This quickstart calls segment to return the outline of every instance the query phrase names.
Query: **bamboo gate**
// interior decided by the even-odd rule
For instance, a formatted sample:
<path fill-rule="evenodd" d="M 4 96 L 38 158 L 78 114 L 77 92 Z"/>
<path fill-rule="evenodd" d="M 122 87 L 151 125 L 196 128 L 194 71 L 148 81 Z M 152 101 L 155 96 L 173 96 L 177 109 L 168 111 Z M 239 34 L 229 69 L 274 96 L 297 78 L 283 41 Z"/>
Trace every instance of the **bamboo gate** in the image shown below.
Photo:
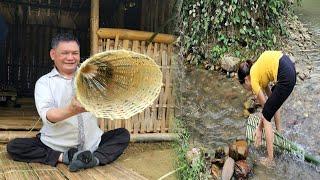
<path fill-rule="evenodd" d="M 110 130 L 121 127 L 125 128 L 133 135 L 141 135 L 146 134 L 145 139 L 148 140 L 154 138 L 158 140 L 164 138 L 163 134 L 169 135 L 172 128 L 172 120 L 174 116 L 174 101 L 172 87 L 172 71 L 171 67 L 173 63 L 173 48 L 172 44 L 175 39 L 174 36 L 166 34 L 157 34 L 151 41 L 150 37 L 155 33 L 123 29 L 99 28 L 99 0 L 91 0 L 91 7 L 90 28 L 91 32 L 90 37 L 91 54 L 107 50 L 123 49 L 130 50 L 147 55 L 154 59 L 156 63 L 160 66 L 163 73 L 163 85 L 161 89 L 160 96 L 155 101 L 151 107 L 147 108 L 142 112 L 134 116 L 127 120 L 114 120 L 102 119 L 100 122 L 100 128 L 103 130 Z"/>
<path fill-rule="evenodd" d="M 98 39 L 98 52 L 109 50 L 124 49 L 148 55 L 155 60 L 155 61 L 160 67 L 163 74 L 163 85 L 161 89 L 160 95 L 155 101 L 151 107 L 147 108 L 142 112 L 134 116 L 127 120 L 104 120 L 104 123 L 101 123 L 103 130 L 110 130 L 121 127 L 126 129 L 133 134 L 142 133 L 169 133 L 172 127 L 171 122 L 174 116 L 174 99 L 172 95 L 172 71 L 171 67 L 173 60 L 173 47 L 171 43 L 174 38 L 172 35 L 158 34 L 154 42 L 148 43 L 147 38 L 152 36 L 153 33 L 149 32 L 135 31 L 131 30 L 119 29 L 102 28 L 97 31 Z M 136 40 L 138 39 L 146 39 L 146 40 Z"/>

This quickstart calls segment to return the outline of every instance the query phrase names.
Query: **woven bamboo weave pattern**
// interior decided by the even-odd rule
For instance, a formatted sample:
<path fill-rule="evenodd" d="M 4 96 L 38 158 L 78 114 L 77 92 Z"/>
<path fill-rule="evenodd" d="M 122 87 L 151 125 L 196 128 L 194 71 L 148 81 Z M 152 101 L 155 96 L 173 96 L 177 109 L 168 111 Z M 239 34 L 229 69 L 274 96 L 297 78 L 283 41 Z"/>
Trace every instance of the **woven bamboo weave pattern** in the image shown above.
<path fill-rule="evenodd" d="M 111 50 L 96 54 L 82 63 L 76 75 L 75 81 L 76 85 L 76 97 L 85 108 L 99 118 L 118 119 L 127 119 L 136 114 L 142 111 L 153 103 L 153 102 L 158 96 L 160 92 L 162 84 L 162 73 L 156 63 L 148 56 L 130 51 L 122 50 Z"/>
<path fill-rule="evenodd" d="M 278 151 L 282 151 L 295 155 L 301 159 L 303 159 L 306 161 L 318 166 L 320 165 L 320 160 L 310 154 L 309 154 L 301 147 L 287 139 L 276 131 L 274 131 L 274 139 L 273 144 Z M 246 134 L 247 139 L 250 143 L 255 141 L 254 133 L 258 125 L 260 119 L 258 115 L 254 114 L 251 114 L 248 119 L 247 121 Z M 262 140 L 262 145 L 266 145 L 265 137 L 265 133 L 263 129 Z"/>
<path fill-rule="evenodd" d="M 297 145 L 285 138 L 281 135 L 278 132 L 274 131 L 274 143 L 273 141 L 274 146 L 280 150 L 289 152 L 303 157 L 305 152 L 304 151 L 303 149 L 297 146 Z M 252 142 L 254 142 L 254 133 L 258 124 L 260 119 L 258 115 L 250 115 L 247 122 L 247 128 L 246 135 L 248 140 Z M 262 143 L 264 145 L 266 145 L 265 137 L 265 133 L 263 130 Z"/>

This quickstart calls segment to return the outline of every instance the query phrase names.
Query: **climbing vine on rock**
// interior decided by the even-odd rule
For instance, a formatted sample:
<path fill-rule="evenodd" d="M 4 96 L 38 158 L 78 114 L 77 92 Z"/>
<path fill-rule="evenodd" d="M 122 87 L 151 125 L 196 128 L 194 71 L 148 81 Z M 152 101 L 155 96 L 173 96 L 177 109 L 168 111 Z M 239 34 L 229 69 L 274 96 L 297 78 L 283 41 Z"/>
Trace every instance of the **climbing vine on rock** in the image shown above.
<path fill-rule="evenodd" d="M 279 37 L 286 36 L 285 18 L 291 15 L 292 11 L 293 0 L 199 0 L 183 0 L 182 5 L 182 9 L 180 12 L 180 44 L 187 61 L 192 64 L 199 64 L 209 60 L 213 63 L 226 53 L 230 53 L 239 57 L 244 56 L 249 51 L 254 52 L 266 49 L 273 49 L 279 45 Z M 302 0 L 297 0 L 298 3 Z"/>

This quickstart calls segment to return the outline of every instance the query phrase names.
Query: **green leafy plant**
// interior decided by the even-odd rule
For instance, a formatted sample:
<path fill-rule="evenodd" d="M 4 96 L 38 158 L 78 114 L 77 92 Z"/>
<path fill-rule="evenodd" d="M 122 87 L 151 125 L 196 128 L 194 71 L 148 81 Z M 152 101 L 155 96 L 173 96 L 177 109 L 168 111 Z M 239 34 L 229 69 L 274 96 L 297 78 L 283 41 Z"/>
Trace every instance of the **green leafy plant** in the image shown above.
<path fill-rule="evenodd" d="M 180 12 L 181 22 L 179 26 L 180 34 L 180 46 L 185 56 L 189 54 L 193 54 L 192 64 L 200 64 L 209 59 L 213 63 L 220 58 L 226 53 L 230 53 L 238 57 L 243 57 L 246 53 L 243 51 L 252 51 L 257 53 L 266 49 L 276 49 L 280 44 L 280 38 L 287 35 L 285 20 L 286 17 L 291 15 L 293 5 L 287 0 L 199 0 L 184 0 L 182 3 L 182 9 Z M 297 4 L 301 3 L 301 0 L 296 0 Z"/>
<path fill-rule="evenodd" d="M 210 175 L 206 172 L 205 163 L 203 156 L 198 157 L 200 158 L 193 159 L 196 160 L 192 163 L 188 162 L 187 157 L 187 153 L 190 149 L 190 144 L 189 142 L 190 138 L 190 134 L 186 127 L 185 127 L 183 122 L 179 118 L 174 121 L 176 122 L 176 126 L 175 130 L 179 137 L 177 141 L 174 146 L 177 156 L 176 166 L 180 168 L 181 168 L 178 172 L 178 179 L 187 180 L 197 180 L 208 179 Z"/>

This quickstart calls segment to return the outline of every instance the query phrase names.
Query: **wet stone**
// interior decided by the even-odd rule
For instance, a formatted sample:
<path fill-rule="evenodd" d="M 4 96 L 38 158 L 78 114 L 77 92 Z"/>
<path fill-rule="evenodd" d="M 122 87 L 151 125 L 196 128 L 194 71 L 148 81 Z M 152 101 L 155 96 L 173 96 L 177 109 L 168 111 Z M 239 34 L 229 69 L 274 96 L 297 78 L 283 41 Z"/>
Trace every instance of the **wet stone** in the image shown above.
<path fill-rule="evenodd" d="M 234 159 L 237 160 L 245 160 L 247 158 L 248 154 L 248 145 L 246 141 L 244 140 L 237 140 L 237 141 L 230 145 L 229 148 L 230 149 L 229 156 Z"/>
<path fill-rule="evenodd" d="M 250 167 L 246 160 L 238 160 L 240 161 L 236 161 L 234 169 L 235 172 L 234 173 L 236 178 L 239 179 L 247 179 L 250 172 L 251 172 L 252 168 L 253 167 Z"/>
<path fill-rule="evenodd" d="M 228 72 L 232 72 L 236 71 L 238 63 L 240 62 L 240 59 L 235 57 L 228 56 L 224 56 L 224 58 L 223 56 L 220 62 L 221 64 L 221 68 L 226 71 Z"/>
<path fill-rule="evenodd" d="M 190 53 L 187 57 L 187 61 L 191 61 L 193 59 L 193 55 L 191 54 Z"/>
<path fill-rule="evenodd" d="M 229 156 L 224 164 L 222 171 L 222 179 L 225 180 L 230 180 L 232 178 L 234 171 L 235 161 L 231 158 Z"/>
<path fill-rule="evenodd" d="M 229 146 L 225 146 L 223 147 L 225 155 L 228 155 L 229 153 Z"/>
<path fill-rule="evenodd" d="M 298 76 L 300 80 L 305 80 L 306 79 L 306 75 L 303 73 L 299 73 Z"/>
<path fill-rule="evenodd" d="M 312 66 L 308 65 L 307 68 L 308 70 L 312 70 Z"/>
<path fill-rule="evenodd" d="M 213 159 L 211 159 L 211 163 L 214 164 L 218 165 L 218 166 L 222 167 L 225 162 L 226 156 L 227 154 L 225 153 L 225 149 L 221 147 L 220 147 L 215 150 L 215 154 Z"/>
<path fill-rule="evenodd" d="M 296 61 L 296 58 L 293 56 L 289 56 L 289 57 L 293 64 L 294 63 L 295 65 Z"/>
<path fill-rule="evenodd" d="M 211 173 L 214 179 L 221 179 L 221 171 L 219 167 L 217 165 L 213 164 L 211 167 Z"/>

